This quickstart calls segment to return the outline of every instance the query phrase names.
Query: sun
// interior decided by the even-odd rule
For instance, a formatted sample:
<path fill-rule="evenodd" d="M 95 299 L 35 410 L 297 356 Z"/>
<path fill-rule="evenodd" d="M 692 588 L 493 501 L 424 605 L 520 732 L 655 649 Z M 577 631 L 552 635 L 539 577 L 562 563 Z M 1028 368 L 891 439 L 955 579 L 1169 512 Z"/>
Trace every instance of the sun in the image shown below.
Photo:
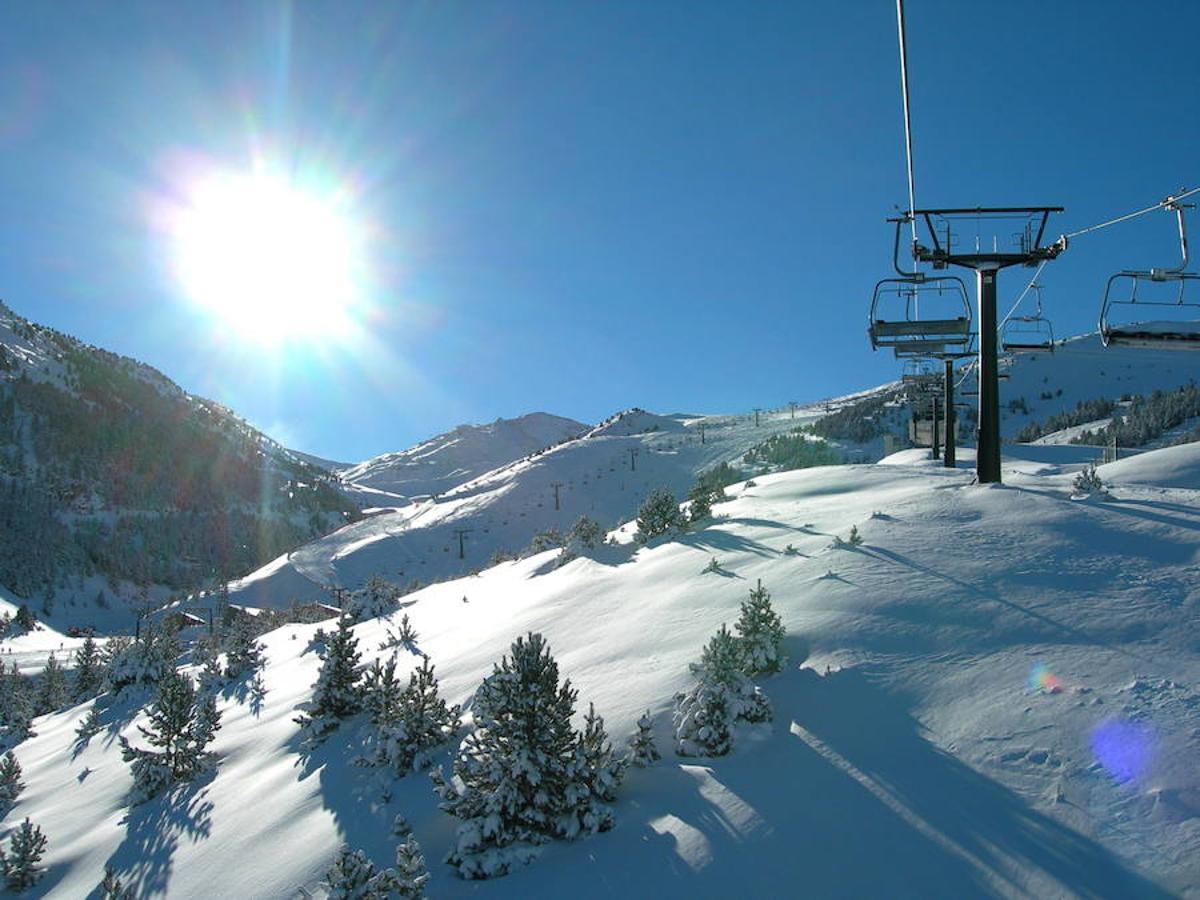
<path fill-rule="evenodd" d="M 212 175 L 195 183 L 176 210 L 171 227 L 176 278 L 187 296 L 242 340 L 274 345 L 291 339 L 318 340 L 344 332 L 359 297 L 363 263 L 360 234 L 336 197 L 298 188 L 285 179 L 260 173 Z"/>

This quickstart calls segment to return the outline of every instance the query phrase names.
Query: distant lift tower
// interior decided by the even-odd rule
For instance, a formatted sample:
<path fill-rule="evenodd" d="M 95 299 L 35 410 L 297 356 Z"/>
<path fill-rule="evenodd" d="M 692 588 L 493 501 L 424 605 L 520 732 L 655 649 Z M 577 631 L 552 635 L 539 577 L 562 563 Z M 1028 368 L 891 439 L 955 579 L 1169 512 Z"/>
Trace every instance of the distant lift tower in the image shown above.
<path fill-rule="evenodd" d="M 1061 239 L 1047 246 L 1041 245 L 1050 213 L 1062 212 L 1062 207 L 1019 207 L 1015 208 L 929 209 L 914 210 L 913 215 L 923 220 L 932 245 L 928 247 L 913 239 L 913 258 L 938 270 L 954 265 L 976 271 L 979 378 L 979 427 L 977 447 L 977 478 L 980 483 L 1001 482 L 1001 473 L 996 283 L 999 270 L 1016 265 L 1031 266 L 1056 258 L 1066 247 L 1066 239 Z M 1005 243 L 1016 245 L 1003 250 L 999 247 L 1000 237 L 996 227 L 1006 228 Z M 988 222 L 990 234 L 981 236 L 980 225 Z M 961 247 L 970 237 L 974 238 L 973 248 Z M 991 248 L 981 245 L 981 237 Z M 1009 231 L 1015 224 L 1021 230 Z"/>

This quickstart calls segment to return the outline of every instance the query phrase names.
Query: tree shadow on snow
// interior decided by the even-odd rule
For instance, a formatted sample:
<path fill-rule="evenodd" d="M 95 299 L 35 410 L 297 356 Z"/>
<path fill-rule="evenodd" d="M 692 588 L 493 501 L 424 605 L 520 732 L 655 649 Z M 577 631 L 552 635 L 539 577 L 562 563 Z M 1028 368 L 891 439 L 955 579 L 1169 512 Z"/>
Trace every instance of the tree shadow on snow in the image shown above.
<path fill-rule="evenodd" d="M 778 556 L 779 552 L 760 542 L 718 529 L 703 529 L 705 530 L 680 535 L 676 540 L 682 545 L 706 551 L 720 551 L 730 553 L 747 553 L 753 555 L 772 558 Z"/>
<path fill-rule="evenodd" d="M 718 759 L 687 759 L 674 756 L 666 743 L 659 744 L 665 758 L 652 769 L 632 771 L 623 793 L 615 832 L 589 841 L 588 853 L 549 850 L 529 878 L 529 890 L 551 895 L 560 890 L 578 897 L 662 894 L 694 897 L 779 896 L 782 885 L 793 884 L 798 895 L 829 897 L 949 898 L 1057 894 L 1158 898 L 1170 895 L 1118 859 L 1108 849 L 1033 808 L 1011 790 L 977 772 L 929 741 L 902 698 L 880 689 L 855 668 L 820 676 L 810 670 L 792 671 L 766 683 L 776 709 L 772 735 L 745 737 L 731 756 Z M 507 878 L 524 881 L 525 873 L 517 872 Z"/>
<path fill-rule="evenodd" d="M 123 821 L 126 831 L 124 839 L 107 861 L 135 897 L 167 894 L 173 867 L 173 858 L 182 838 L 194 843 L 210 836 L 213 805 L 207 798 L 207 787 L 216 775 L 212 772 L 196 780 L 180 785 L 160 796 L 130 808 Z M 91 896 L 100 897 L 98 891 Z"/>

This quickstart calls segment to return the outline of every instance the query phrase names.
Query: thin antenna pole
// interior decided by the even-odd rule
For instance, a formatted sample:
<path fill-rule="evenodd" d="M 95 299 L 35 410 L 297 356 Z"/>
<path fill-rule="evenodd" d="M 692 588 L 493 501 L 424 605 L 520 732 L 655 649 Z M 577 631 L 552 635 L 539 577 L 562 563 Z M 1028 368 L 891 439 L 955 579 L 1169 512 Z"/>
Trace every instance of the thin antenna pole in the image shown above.
<path fill-rule="evenodd" d="M 903 0 L 897 0 L 897 14 L 904 121 L 909 199 L 909 216 L 913 243 L 917 243 L 917 234 L 915 220 L 915 187 L 909 93 L 907 62 L 906 32 L 903 5 Z"/>

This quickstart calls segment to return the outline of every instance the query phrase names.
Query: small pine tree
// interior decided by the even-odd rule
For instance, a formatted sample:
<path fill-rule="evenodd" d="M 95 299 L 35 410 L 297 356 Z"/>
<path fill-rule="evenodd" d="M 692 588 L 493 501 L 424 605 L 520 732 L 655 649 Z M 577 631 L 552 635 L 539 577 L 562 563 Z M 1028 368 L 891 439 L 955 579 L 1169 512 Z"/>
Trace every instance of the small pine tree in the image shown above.
<path fill-rule="evenodd" d="M 578 734 L 567 799 L 570 809 L 560 829 L 564 836 L 570 838 L 611 829 L 615 822 L 611 806 L 624 773 L 625 762 L 614 755 L 601 717 L 595 713 L 594 705 L 590 703 L 583 732 Z"/>
<path fill-rule="evenodd" d="M 244 615 L 235 619 L 230 630 L 227 643 L 225 677 L 238 678 L 249 673 L 257 672 L 263 663 L 262 650 L 256 639 L 254 620 Z"/>
<path fill-rule="evenodd" d="M 668 488 L 661 487 L 653 490 L 639 508 L 635 538 L 643 543 L 656 537 L 674 532 L 686 531 L 687 523 L 674 496 Z"/>
<path fill-rule="evenodd" d="M 76 702 L 96 696 L 102 689 L 105 676 L 100 650 L 89 634 L 77 650 L 75 656 L 73 693 Z"/>
<path fill-rule="evenodd" d="M 771 719 L 771 709 L 766 697 L 759 692 L 741 670 L 741 654 L 737 639 L 723 625 L 703 650 L 700 662 L 690 666 L 695 682 L 691 689 L 676 695 L 675 723 L 676 727 L 677 752 L 683 756 L 720 756 L 728 753 L 732 745 L 731 726 L 736 721 L 759 722 Z"/>
<path fill-rule="evenodd" d="M 46 849 L 47 841 L 40 828 L 32 824 L 27 817 L 11 836 L 8 853 L 0 849 L 0 867 L 3 871 L 8 889 L 18 893 L 34 885 L 44 873 L 37 865 Z"/>
<path fill-rule="evenodd" d="M 364 690 L 364 707 L 370 716 L 372 728 L 367 738 L 368 754 L 365 759 L 368 764 L 388 767 L 401 777 L 420 765 L 429 751 L 445 743 L 460 727 L 460 710 L 457 705 L 448 707 L 438 693 L 438 686 L 431 661 L 425 656 L 421 665 L 410 674 L 408 686 L 402 690 L 395 676 L 396 656 L 383 666 L 376 662 L 368 672 Z"/>
<path fill-rule="evenodd" d="M 26 604 L 22 603 L 19 607 L 13 621 L 14 626 L 25 632 L 31 632 L 37 628 L 37 621 L 35 616 Z"/>
<path fill-rule="evenodd" d="M 630 737 L 627 759 L 630 765 L 641 768 L 647 767 L 660 760 L 661 756 L 655 745 L 652 722 L 648 709 L 637 722 L 637 732 Z"/>
<path fill-rule="evenodd" d="M 465 878 L 488 878 L 505 874 L 514 864 L 531 860 L 534 846 L 555 837 L 570 806 L 567 796 L 576 741 L 571 723 L 576 693 L 568 681 L 559 686 L 557 666 L 541 634 L 532 633 L 515 641 L 510 651 L 479 686 L 474 705 L 477 730 L 466 738 L 453 761 L 454 782 L 447 781 L 438 768 L 430 772 L 444 811 L 460 819 L 456 844 L 446 859 Z"/>
<path fill-rule="evenodd" d="M 721 571 L 721 566 L 719 561 L 716 557 L 712 557 L 707 565 L 702 570 L 701 574 L 719 574 Z"/>
<path fill-rule="evenodd" d="M 188 780 L 210 765 L 211 759 L 205 751 L 219 726 L 219 716 L 213 695 L 206 693 L 198 697 L 191 678 L 184 673 L 172 672 L 160 681 L 155 698 L 148 712 L 148 727 L 139 725 L 138 730 L 157 751 L 133 748 L 124 736 L 119 738 L 123 759 L 130 763 L 134 779 L 133 802 L 138 803 L 151 798 L 177 782 Z"/>
<path fill-rule="evenodd" d="M 7 751 L 0 762 L 0 815 L 6 814 L 8 810 L 23 790 L 25 785 L 22 780 L 22 771 L 18 761 L 12 751 Z"/>
<path fill-rule="evenodd" d="M 361 850 L 353 851 L 347 846 L 342 846 L 332 865 L 325 875 L 325 885 L 327 889 L 327 897 L 331 900 L 363 900 L 371 895 L 367 893 L 368 886 L 378 873 L 375 867 Z"/>
<path fill-rule="evenodd" d="M 110 865 L 106 865 L 104 877 L 96 889 L 100 900 L 135 900 L 132 889 L 123 885 L 116 872 Z"/>
<path fill-rule="evenodd" d="M 83 744 L 87 743 L 90 739 L 101 730 L 102 724 L 100 720 L 99 711 L 97 707 L 93 705 L 90 709 L 87 715 L 80 723 L 76 730 L 76 738 L 78 743 Z"/>
<path fill-rule="evenodd" d="M 339 721 L 355 714 L 360 710 L 362 702 L 359 665 L 361 657 L 357 640 L 352 631 L 353 621 L 350 616 L 344 615 L 339 618 L 338 630 L 328 638 L 319 675 L 314 685 L 313 697 L 308 706 L 308 712 L 295 720 L 318 737 L 336 728 Z"/>
<path fill-rule="evenodd" d="M 861 546 L 863 543 L 863 539 L 858 530 L 856 525 L 852 525 L 846 543 L 851 546 Z"/>
<path fill-rule="evenodd" d="M 1095 464 L 1090 464 L 1076 475 L 1073 484 L 1075 494 L 1081 496 L 1089 496 L 1095 494 L 1102 494 L 1104 490 L 1103 482 L 1097 473 Z"/>
<path fill-rule="evenodd" d="M 378 575 L 373 575 L 362 588 L 351 592 L 345 606 L 344 614 L 350 616 L 353 622 L 357 622 L 388 615 L 395 610 L 402 593 L 399 588 Z"/>
<path fill-rule="evenodd" d="M 47 661 L 42 673 L 36 704 L 37 714 L 40 715 L 54 711 L 65 705 L 70 700 L 70 690 L 66 674 L 58 662 L 53 651 Z"/>
<path fill-rule="evenodd" d="M 31 725 L 34 714 L 34 696 L 27 677 L 20 673 L 17 663 L 13 662 L 10 669 L 6 669 L 0 660 L 0 724 L 3 728 L 6 741 L 10 746 L 34 735 Z"/>
<path fill-rule="evenodd" d="M 396 854 L 395 878 L 393 888 L 400 898 L 407 900 L 420 900 L 425 897 L 424 889 L 430 878 L 421 849 L 415 838 L 409 832 L 397 847 Z"/>
<path fill-rule="evenodd" d="M 750 591 L 750 598 L 742 603 L 740 617 L 735 626 L 738 637 L 742 673 L 751 676 L 778 673 L 782 668 L 783 662 L 782 643 L 785 633 L 781 619 L 771 606 L 770 595 L 759 579 L 756 587 Z"/>
<path fill-rule="evenodd" d="M 409 619 L 407 612 L 402 616 L 398 638 L 399 642 L 409 648 L 415 646 L 418 640 L 418 636 Z"/>

